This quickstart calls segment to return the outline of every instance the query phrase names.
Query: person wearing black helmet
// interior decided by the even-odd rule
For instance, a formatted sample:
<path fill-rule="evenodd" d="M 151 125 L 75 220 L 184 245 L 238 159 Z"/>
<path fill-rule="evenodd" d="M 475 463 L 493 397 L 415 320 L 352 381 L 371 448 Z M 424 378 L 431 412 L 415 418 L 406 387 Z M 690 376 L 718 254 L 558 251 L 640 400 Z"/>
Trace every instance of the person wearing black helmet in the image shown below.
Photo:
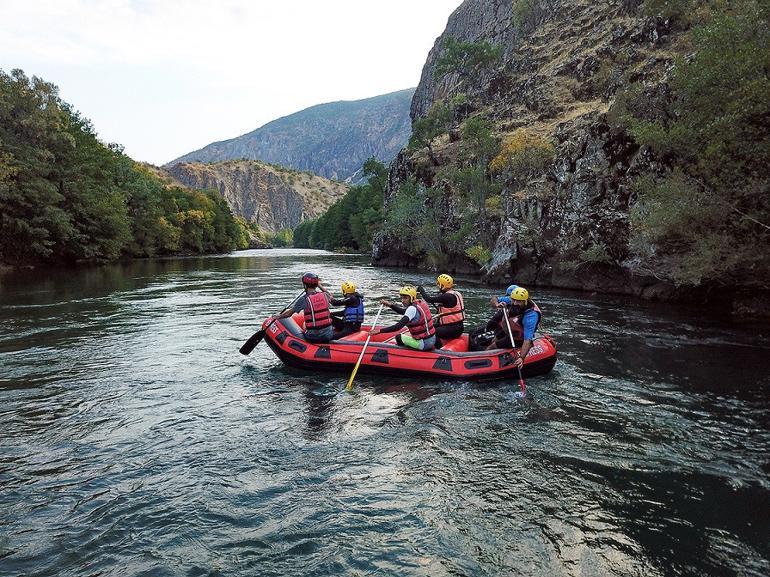
<path fill-rule="evenodd" d="M 305 324 L 304 338 L 310 342 L 319 343 L 329 342 L 332 338 L 333 332 L 331 316 L 329 308 L 330 298 L 323 288 L 319 286 L 319 277 L 310 271 L 303 275 L 302 280 L 305 289 L 305 293 L 295 303 L 293 307 L 281 314 L 278 318 L 287 318 L 298 312 L 304 312 Z"/>

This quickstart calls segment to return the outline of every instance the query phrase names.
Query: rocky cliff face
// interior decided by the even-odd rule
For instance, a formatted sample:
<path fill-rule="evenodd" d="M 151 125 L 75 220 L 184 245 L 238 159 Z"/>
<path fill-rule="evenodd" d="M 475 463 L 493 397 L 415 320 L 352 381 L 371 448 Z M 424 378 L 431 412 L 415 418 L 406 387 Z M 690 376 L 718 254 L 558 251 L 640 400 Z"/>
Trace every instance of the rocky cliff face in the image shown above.
<path fill-rule="evenodd" d="M 165 168 L 173 178 L 190 188 L 218 190 L 228 203 L 233 213 L 269 232 L 276 232 L 282 229 L 295 227 L 302 221 L 318 217 L 346 193 L 347 185 L 314 175 L 276 167 L 253 161 L 229 161 L 212 164 L 192 163 L 179 163 Z"/>
<path fill-rule="evenodd" d="M 172 161 L 168 166 L 182 162 L 215 162 L 233 159 L 252 159 L 311 172 L 331 179 L 355 181 L 364 162 L 371 157 L 388 164 L 408 140 L 411 130 L 408 107 L 415 89 L 408 89 L 389 94 L 361 100 L 318 105 L 271 122 L 247 134 L 228 140 L 214 143 Z"/>
<path fill-rule="evenodd" d="M 445 32 L 429 54 L 410 108 L 414 120 L 425 116 L 433 104 L 464 93 L 468 102 L 456 112 L 456 126 L 471 115 L 482 114 L 493 121 L 499 140 L 523 127 L 553 144 L 556 153 L 548 168 L 520 188 L 507 183 L 503 190 L 503 214 L 494 225 L 495 241 L 491 261 L 482 269 L 461 254 L 449 260 L 456 270 L 479 271 L 490 281 L 505 282 L 513 279 L 527 285 L 545 285 L 645 295 L 670 294 L 675 290 L 641 265 L 629 251 L 629 208 L 634 199 L 629 184 L 636 175 L 661 169 L 645 151 L 640 150 L 613 122 L 612 107 L 619 90 L 631 82 L 643 82 L 649 95 L 648 114 L 656 114 L 655 99 L 665 97 L 665 78 L 677 48 L 677 37 L 664 21 L 639 15 L 635 0 L 596 2 L 588 0 L 467 0 L 451 15 Z M 476 42 L 487 41 L 503 48 L 498 64 L 481 70 L 471 83 L 452 73 L 437 79 L 436 66 L 445 39 L 450 36 L 461 41 Z M 459 140 L 451 129 L 448 137 L 434 142 L 436 165 L 427 167 L 404 150 L 392 164 L 386 206 L 404 181 L 413 178 L 427 186 L 437 186 L 442 165 L 451 164 Z M 414 255 L 405 250 L 396 236 L 381 235 L 375 240 L 374 263 L 399 265 L 416 264 Z M 445 221 L 451 224 L 452 200 L 445 202 Z"/>

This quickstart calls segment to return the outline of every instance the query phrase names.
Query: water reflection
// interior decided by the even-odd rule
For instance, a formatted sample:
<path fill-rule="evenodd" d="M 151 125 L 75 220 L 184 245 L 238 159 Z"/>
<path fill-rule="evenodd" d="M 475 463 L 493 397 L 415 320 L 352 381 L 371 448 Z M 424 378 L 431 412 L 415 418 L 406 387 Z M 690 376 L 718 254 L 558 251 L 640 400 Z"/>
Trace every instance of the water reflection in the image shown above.
<path fill-rule="evenodd" d="M 358 376 L 352 393 L 343 392 L 348 374 L 318 374 L 286 369 L 263 342 L 246 358 L 236 352 L 267 316 L 280 310 L 297 295 L 301 273 L 314 269 L 332 289 L 350 277 L 365 291 L 371 311 L 379 295 L 394 295 L 403 283 L 434 285 L 433 272 L 371 268 L 367 258 L 310 251 L 248 251 L 227 256 L 139 261 L 101 267 L 8 273 L 0 276 L 0 550 L 3 571 L 11 575 L 155 574 L 426 575 L 768 575 L 770 413 L 767 327 L 735 323 L 694 308 L 534 288 L 533 295 L 545 312 L 542 327 L 558 342 L 560 359 L 552 375 L 528 380 L 528 398 L 516 398 L 517 382 L 469 383 Z M 472 324 L 484 323 L 491 313 L 487 300 L 497 291 L 457 274 Z"/>

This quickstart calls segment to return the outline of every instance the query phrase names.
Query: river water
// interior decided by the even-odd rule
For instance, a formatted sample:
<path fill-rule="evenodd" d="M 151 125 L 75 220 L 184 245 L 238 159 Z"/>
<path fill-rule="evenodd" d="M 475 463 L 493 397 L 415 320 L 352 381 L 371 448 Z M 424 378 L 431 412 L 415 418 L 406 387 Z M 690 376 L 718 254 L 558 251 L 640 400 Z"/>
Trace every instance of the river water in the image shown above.
<path fill-rule="evenodd" d="M 114 576 L 287 575 L 561 576 L 769 575 L 770 567 L 770 331 L 766 325 L 737 324 L 703 309 L 645 303 L 633 299 L 536 289 L 532 294 L 545 313 L 541 328 L 556 338 L 560 357 L 552 374 L 528 380 L 528 398 L 518 399 L 516 382 L 485 384 L 358 376 L 353 393 L 342 392 L 347 375 L 312 374 L 284 368 L 264 342 L 245 358 L 237 350 L 267 315 L 280 311 L 300 290 L 300 274 L 311 268 L 333 289 L 344 279 L 355 280 L 368 297 L 391 296 L 406 282 L 432 285 L 435 275 L 417 271 L 372 268 L 365 257 L 296 250 L 265 250 L 218 257 L 157 260 L 79 269 L 17 272 L 0 277 L 0 575 Z M 458 277 L 473 325 L 487 319 L 492 289 Z"/>

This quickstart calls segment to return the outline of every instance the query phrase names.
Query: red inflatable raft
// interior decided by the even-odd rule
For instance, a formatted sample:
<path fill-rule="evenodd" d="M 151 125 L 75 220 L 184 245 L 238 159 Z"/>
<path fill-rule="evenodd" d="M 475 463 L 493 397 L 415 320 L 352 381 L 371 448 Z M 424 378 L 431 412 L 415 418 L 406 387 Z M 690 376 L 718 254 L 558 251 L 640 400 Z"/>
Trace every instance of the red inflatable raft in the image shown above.
<path fill-rule="evenodd" d="M 518 376 L 511 350 L 498 349 L 486 351 L 469 352 L 467 333 L 446 343 L 442 348 L 429 351 L 417 351 L 397 345 L 394 341 L 396 333 L 383 333 L 371 338 L 361 362 L 360 372 L 406 376 L 426 376 L 467 380 L 487 380 Z M 290 318 L 273 320 L 268 318 L 263 324 L 267 344 L 286 365 L 305 369 L 350 372 L 355 366 L 370 327 L 331 343 L 317 344 L 304 340 L 301 326 L 305 321 L 299 313 Z M 549 373 L 555 365 L 557 354 L 555 342 L 547 335 L 535 339 L 522 368 L 524 378 Z"/>

